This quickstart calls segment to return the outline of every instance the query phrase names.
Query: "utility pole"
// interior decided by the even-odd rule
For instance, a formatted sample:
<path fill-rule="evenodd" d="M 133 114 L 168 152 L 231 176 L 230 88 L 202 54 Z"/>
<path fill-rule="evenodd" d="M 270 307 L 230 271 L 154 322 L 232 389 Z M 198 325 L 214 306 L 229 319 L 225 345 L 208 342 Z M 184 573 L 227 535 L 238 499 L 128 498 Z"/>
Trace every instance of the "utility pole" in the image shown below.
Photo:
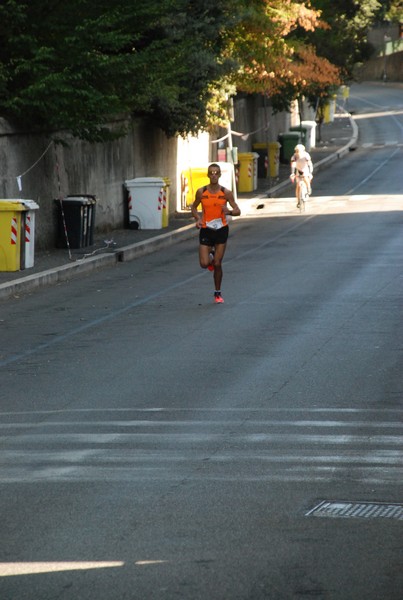
<path fill-rule="evenodd" d="M 230 160 L 232 164 L 232 181 L 233 193 L 235 201 L 237 201 L 236 178 L 235 173 L 234 154 L 232 138 L 232 134 L 231 121 L 234 121 L 234 110 L 233 99 L 232 97 L 228 99 L 228 118 L 227 127 L 228 141 L 228 145 Z"/>

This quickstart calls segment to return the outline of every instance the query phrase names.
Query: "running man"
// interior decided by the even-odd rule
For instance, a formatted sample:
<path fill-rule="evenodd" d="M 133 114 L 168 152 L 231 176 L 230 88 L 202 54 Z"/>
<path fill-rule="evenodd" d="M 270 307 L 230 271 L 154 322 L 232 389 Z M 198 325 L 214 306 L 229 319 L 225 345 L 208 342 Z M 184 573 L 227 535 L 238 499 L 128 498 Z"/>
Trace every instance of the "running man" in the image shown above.
<path fill-rule="evenodd" d="M 214 163 L 208 167 L 207 175 L 210 181 L 209 185 L 199 188 L 196 193 L 191 209 L 192 214 L 196 221 L 196 226 L 199 230 L 199 259 L 201 268 L 213 271 L 215 289 L 214 296 L 215 304 L 225 303 L 221 293 L 221 286 L 223 274 L 222 267 L 222 262 L 226 248 L 229 230 L 226 215 L 239 216 L 241 211 L 234 199 L 233 193 L 227 188 L 220 186 L 219 181 L 221 174 L 220 166 Z M 200 204 L 202 205 L 202 215 L 197 211 Z M 232 210 L 227 207 L 228 203 Z"/>

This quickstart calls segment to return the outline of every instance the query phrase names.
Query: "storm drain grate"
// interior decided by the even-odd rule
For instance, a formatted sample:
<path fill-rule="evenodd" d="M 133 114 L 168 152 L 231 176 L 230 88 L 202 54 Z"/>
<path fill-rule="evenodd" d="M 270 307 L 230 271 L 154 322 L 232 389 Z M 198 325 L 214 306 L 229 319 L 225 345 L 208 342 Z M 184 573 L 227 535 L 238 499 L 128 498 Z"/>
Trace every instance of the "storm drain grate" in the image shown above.
<path fill-rule="evenodd" d="M 336 502 L 322 501 L 317 505 L 306 513 L 305 516 L 327 517 L 340 518 L 386 518 L 398 520 L 403 520 L 403 504 L 372 503 L 368 502 Z"/>

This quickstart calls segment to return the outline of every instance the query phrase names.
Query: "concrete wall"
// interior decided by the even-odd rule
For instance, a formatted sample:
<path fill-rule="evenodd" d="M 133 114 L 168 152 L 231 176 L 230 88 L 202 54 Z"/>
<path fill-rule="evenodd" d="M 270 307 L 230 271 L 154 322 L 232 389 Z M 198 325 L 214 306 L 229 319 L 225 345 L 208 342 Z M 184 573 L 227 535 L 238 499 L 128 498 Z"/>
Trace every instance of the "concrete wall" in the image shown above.
<path fill-rule="evenodd" d="M 361 81 L 382 81 L 384 78 L 385 73 L 386 75 L 386 81 L 403 82 L 403 52 L 396 52 L 396 53 L 372 59 L 365 64 L 357 68 L 354 75 Z"/>
<path fill-rule="evenodd" d="M 91 144 L 64 134 L 52 135 L 40 135 L 17 131 L 0 118 L 0 197 L 31 199 L 38 203 L 40 207 L 36 214 L 35 244 L 38 249 L 54 247 L 57 235 L 57 205 L 53 199 L 70 195 L 93 194 L 97 199 L 95 225 L 97 232 L 106 232 L 125 226 L 127 217 L 126 195 L 124 185 L 125 180 L 140 177 L 167 177 L 170 181 L 170 214 L 181 210 L 181 172 L 193 167 L 201 167 L 216 159 L 217 145 L 211 143 L 211 139 L 215 139 L 228 132 L 221 130 L 213 135 L 204 133 L 196 137 L 168 139 L 162 131 L 143 121 L 135 122 L 127 135 L 112 142 Z M 233 135 L 233 144 L 242 152 L 251 151 L 253 142 L 276 141 L 279 133 L 288 130 L 290 116 L 287 112 L 274 116 L 268 103 L 262 97 L 248 96 L 237 99 L 235 103 L 235 121 L 232 125 L 234 131 L 243 135 Z M 57 137 L 62 143 L 52 142 Z"/>
<path fill-rule="evenodd" d="M 171 181 L 172 196 L 175 202 L 177 179 L 177 139 L 169 139 L 159 130 L 143 123 L 134 124 L 129 134 L 113 142 L 92 144 L 64 135 L 59 136 L 63 143 L 52 143 L 50 136 L 14 132 L 7 123 L 0 120 L 0 197 L 5 198 L 23 198 L 35 200 L 41 206 L 36 215 L 36 247 L 41 248 L 53 247 L 56 237 L 55 198 L 80 194 L 93 194 L 97 197 L 96 218 L 96 230 L 107 231 L 124 226 L 126 215 L 124 181 L 135 177 L 150 176 L 168 177 Z M 21 191 L 17 183 L 20 175 Z M 170 210 L 175 210 L 174 203 Z"/>
<path fill-rule="evenodd" d="M 399 40 L 400 36 L 400 28 L 398 24 L 392 23 L 377 23 L 368 33 L 368 40 L 374 47 L 377 53 L 383 53 L 385 49 L 385 45 L 390 42 L 394 42 Z"/>
<path fill-rule="evenodd" d="M 288 131 L 291 121 L 293 117 L 293 113 L 280 113 L 274 114 L 271 108 L 269 100 L 259 95 L 249 96 L 240 96 L 235 99 L 234 104 L 234 120 L 231 124 L 231 128 L 233 133 L 233 146 L 238 148 L 238 153 L 251 152 L 254 143 L 265 143 L 277 140 L 279 133 Z M 215 139 L 221 138 L 228 132 L 224 129 L 220 129 L 216 134 Z M 211 160 L 217 160 L 216 154 L 212 153 Z M 218 146 L 213 144 L 213 149 L 216 150 Z M 227 140 L 223 143 L 227 146 Z"/>

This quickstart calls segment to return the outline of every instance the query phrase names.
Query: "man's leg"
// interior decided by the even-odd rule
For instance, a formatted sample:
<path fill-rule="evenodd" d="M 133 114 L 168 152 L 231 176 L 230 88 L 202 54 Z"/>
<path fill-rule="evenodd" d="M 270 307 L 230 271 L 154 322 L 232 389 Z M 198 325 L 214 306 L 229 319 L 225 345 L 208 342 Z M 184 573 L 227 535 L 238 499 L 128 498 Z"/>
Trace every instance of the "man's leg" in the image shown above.
<path fill-rule="evenodd" d="M 216 291 L 221 291 L 221 286 L 223 274 L 222 267 L 222 261 L 225 253 L 226 247 L 226 243 L 224 244 L 216 244 L 215 249 L 214 262 L 213 260 L 214 268 L 214 282 Z"/>
<path fill-rule="evenodd" d="M 199 260 L 201 268 L 206 269 L 210 265 L 211 261 L 210 252 L 211 254 L 212 247 L 207 245 L 201 244 L 199 246 Z"/>

